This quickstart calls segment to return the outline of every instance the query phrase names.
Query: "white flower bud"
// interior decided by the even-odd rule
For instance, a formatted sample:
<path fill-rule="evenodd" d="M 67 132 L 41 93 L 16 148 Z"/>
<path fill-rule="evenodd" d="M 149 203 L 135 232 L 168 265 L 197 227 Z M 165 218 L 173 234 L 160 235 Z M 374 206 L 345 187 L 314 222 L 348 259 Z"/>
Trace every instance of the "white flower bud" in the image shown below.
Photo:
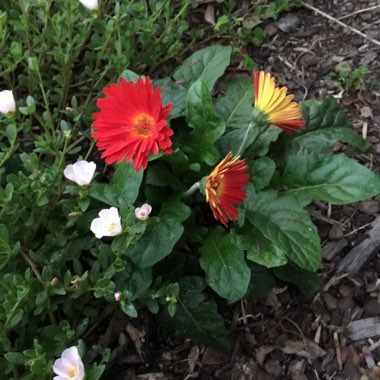
<path fill-rule="evenodd" d="M 93 178 L 96 168 L 96 164 L 93 162 L 88 162 L 83 160 L 67 166 L 64 170 L 64 175 L 65 177 L 81 186 L 90 184 Z"/>
<path fill-rule="evenodd" d="M 142 206 L 135 209 L 135 214 L 136 218 L 140 220 L 147 220 L 152 210 L 152 207 L 148 204 L 146 203 L 142 205 Z"/>
<path fill-rule="evenodd" d="M 95 235 L 99 239 L 105 236 L 114 236 L 119 234 L 122 230 L 120 218 L 118 211 L 114 206 L 109 209 L 104 209 L 99 212 L 99 218 L 97 218 L 92 221 L 90 229 Z"/>
<path fill-rule="evenodd" d="M 81 4 L 87 8 L 87 9 L 92 10 L 97 10 L 99 7 L 98 0 L 79 0 Z"/>
<path fill-rule="evenodd" d="M 0 92 L 0 113 L 6 114 L 10 113 L 14 113 L 16 110 L 16 105 L 14 97 L 12 91 L 8 90 L 4 90 Z"/>
<path fill-rule="evenodd" d="M 73 346 L 63 351 L 60 358 L 55 361 L 53 365 L 53 370 L 56 375 L 52 380 L 83 380 L 85 375 L 84 366 L 81 358 L 78 351 L 77 347 Z"/>
<path fill-rule="evenodd" d="M 114 295 L 115 301 L 118 302 L 120 301 L 122 295 L 121 292 L 116 292 Z"/>

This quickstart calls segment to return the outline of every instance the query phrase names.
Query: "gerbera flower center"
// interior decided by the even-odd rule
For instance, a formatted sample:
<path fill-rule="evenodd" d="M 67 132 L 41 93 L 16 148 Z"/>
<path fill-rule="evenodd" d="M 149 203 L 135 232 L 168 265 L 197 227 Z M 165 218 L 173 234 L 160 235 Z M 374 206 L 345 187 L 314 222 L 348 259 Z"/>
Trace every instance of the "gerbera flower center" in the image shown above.
<path fill-rule="evenodd" d="M 78 367 L 77 365 L 73 365 L 68 372 L 68 376 L 71 378 L 74 378 L 78 371 Z"/>
<path fill-rule="evenodd" d="M 156 126 L 156 123 L 153 117 L 147 114 L 143 113 L 141 113 L 134 118 L 133 121 L 135 128 L 136 134 L 144 137 L 152 135 L 152 133 Z"/>

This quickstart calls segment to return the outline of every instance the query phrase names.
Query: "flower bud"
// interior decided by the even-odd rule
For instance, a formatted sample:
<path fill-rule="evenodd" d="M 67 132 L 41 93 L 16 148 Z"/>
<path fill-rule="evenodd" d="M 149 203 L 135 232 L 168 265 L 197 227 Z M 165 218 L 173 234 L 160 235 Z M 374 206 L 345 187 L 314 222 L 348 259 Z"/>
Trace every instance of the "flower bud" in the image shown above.
<path fill-rule="evenodd" d="M 121 292 L 116 292 L 114 295 L 115 301 L 118 302 L 120 301 L 121 297 Z"/>
<path fill-rule="evenodd" d="M 14 113 L 16 110 L 16 105 L 14 97 L 12 91 L 8 90 L 4 90 L 0 92 L 0 113 L 6 114 L 5 115 Z"/>
<path fill-rule="evenodd" d="M 152 207 L 148 204 L 146 203 L 142 205 L 142 206 L 135 209 L 135 214 L 136 218 L 140 220 L 147 220 L 152 210 Z"/>
<path fill-rule="evenodd" d="M 81 186 L 90 184 L 93 178 L 96 168 L 96 164 L 93 162 L 88 162 L 84 160 L 79 161 L 72 165 L 68 165 L 64 170 L 64 175 L 65 177 Z"/>
<path fill-rule="evenodd" d="M 81 4 L 87 8 L 87 9 L 92 10 L 97 10 L 99 7 L 98 0 L 79 0 Z"/>

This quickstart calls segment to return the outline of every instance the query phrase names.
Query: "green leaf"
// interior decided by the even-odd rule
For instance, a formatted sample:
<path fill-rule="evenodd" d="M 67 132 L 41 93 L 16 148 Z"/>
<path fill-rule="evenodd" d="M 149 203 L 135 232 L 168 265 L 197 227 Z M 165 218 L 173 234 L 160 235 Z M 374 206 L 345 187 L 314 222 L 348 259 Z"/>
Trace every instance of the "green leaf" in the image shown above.
<path fill-rule="evenodd" d="M 264 156 L 268 153 L 271 143 L 277 140 L 282 130 L 274 125 L 270 125 L 268 128 L 262 127 L 254 127 L 254 129 L 258 129 L 259 133 L 257 137 L 254 141 L 248 148 L 246 151 L 245 156 L 246 159 L 252 159 L 258 156 Z"/>
<path fill-rule="evenodd" d="M 249 169 L 250 177 L 250 182 L 253 183 L 256 190 L 261 190 L 268 186 L 270 182 L 275 171 L 275 165 L 274 161 L 267 157 L 261 157 L 253 162 L 250 166 L 250 171 Z"/>
<path fill-rule="evenodd" d="M 197 80 L 191 87 L 188 92 L 187 103 L 187 122 L 190 127 L 194 129 L 187 141 L 186 147 L 190 147 L 190 151 L 196 156 L 196 161 L 201 160 L 205 162 L 209 165 L 214 165 L 219 158 L 219 152 L 213 143 L 225 132 L 225 124 L 223 120 L 216 115 L 211 95 L 206 85 L 202 80 Z"/>
<path fill-rule="evenodd" d="M 183 234 L 184 229 L 182 222 L 188 218 L 190 214 L 190 208 L 184 204 L 177 200 L 168 200 L 163 205 L 159 215 L 160 220 L 159 223 L 152 226 L 148 226 L 142 237 L 132 246 L 128 249 L 126 253 L 138 267 L 145 268 L 153 265 L 158 262 L 171 253 L 174 246 Z"/>
<path fill-rule="evenodd" d="M 274 268 L 274 275 L 284 281 L 290 282 L 296 285 L 302 293 L 306 296 L 310 296 L 314 294 L 320 288 L 321 281 L 317 273 L 308 271 L 301 268 L 290 262 L 286 265 L 281 267 Z"/>
<path fill-rule="evenodd" d="M 247 258 L 252 261 L 269 268 L 285 265 L 288 262 L 284 251 L 279 248 L 263 235 L 262 233 L 252 226 L 246 224 L 243 228 L 231 230 L 232 239 L 239 248 L 247 251 Z"/>
<path fill-rule="evenodd" d="M 106 368 L 105 365 L 92 365 L 90 366 L 86 366 L 86 372 L 85 379 L 88 380 L 99 380 L 105 369 Z"/>
<path fill-rule="evenodd" d="M 201 253 L 200 264 L 202 268 L 206 273 L 206 281 L 215 292 L 220 296 L 229 300 L 234 301 L 241 299 L 247 290 L 250 279 L 250 272 L 245 260 L 243 250 L 237 247 L 231 240 L 229 234 L 223 235 L 223 229 L 218 229 L 211 232 L 200 250 Z"/>
<path fill-rule="evenodd" d="M 244 131 L 248 126 L 252 118 L 254 91 L 252 77 L 248 78 L 241 78 L 233 79 L 227 83 L 226 94 L 216 100 L 216 112 L 225 120 L 227 128 L 242 128 Z"/>
<path fill-rule="evenodd" d="M 312 155 L 316 158 L 323 158 L 332 154 L 335 143 L 339 140 L 346 143 L 353 148 L 361 152 L 367 151 L 371 146 L 368 142 L 358 135 L 349 122 L 336 101 L 332 98 L 328 98 L 322 103 L 314 100 L 310 100 L 302 102 L 302 112 L 304 116 L 305 124 L 305 128 L 299 129 L 297 136 L 290 136 L 283 134 L 283 142 L 282 146 L 286 148 L 283 153 L 285 159 L 290 155 L 304 155 L 308 154 Z"/>
<path fill-rule="evenodd" d="M 321 252 L 319 236 L 316 228 L 311 221 L 308 213 L 300 207 L 296 200 L 291 196 L 278 196 L 274 191 L 260 192 L 248 205 L 250 212 L 247 212 L 247 216 L 250 222 L 270 241 L 284 252 L 288 258 L 295 262 L 299 266 L 308 270 L 313 271 L 317 269 L 321 261 Z"/>
<path fill-rule="evenodd" d="M 366 199 L 380 194 L 380 177 L 375 174 L 360 164 L 344 155 L 338 155 L 319 160 L 315 160 L 310 156 L 290 156 L 287 167 L 281 179 L 283 184 L 289 188 L 288 192 L 295 197 L 301 206 L 306 206 L 314 200 L 320 200 L 329 202 L 335 204 L 344 204 L 351 203 Z"/>
<path fill-rule="evenodd" d="M 178 298 L 177 309 L 174 317 L 171 317 L 166 310 L 161 311 L 159 315 L 159 321 L 165 327 L 174 331 L 179 337 L 190 338 L 223 351 L 229 351 L 229 344 L 226 330 L 224 324 L 223 318 L 218 314 L 216 304 L 212 301 L 205 301 L 205 296 L 203 292 L 206 286 L 204 280 L 199 277 L 184 277 L 179 284 L 180 288 L 180 294 Z"/>
<path fill-rule="evenodd" d="M 161 96 L 163 101 L 163 105 L 167 105 L 168 103 L 172 103 L 172 110 L 170 111 L 169 118 L 172 119 L 182 116 L 185 114 L 186 105 L 187 89 L 182 85 L 173 81 L 169 78 L 163 78 L 165 79 L 154 80 L 154 87 L 161 87 Z"/>
<path fill-rule="evenodd" d="M 135 83 L 137 83 L 139 76 L 138 74 L 132 71 L 127 69 L 128 70 L 123 71 L 121 75 L 126 81 L 131 81 Z"/>
<path fill-rule="evenodd" d="M 273 287 L 275 287 L 276 283 L 275 279 L 270 270 L 269 270 L 263 266 L 256 264 L 250 261 L 248 264 L 251 271 L 251 279 L 245 298 L 254 299 L 261 299 L 267 297 Z"/>
<path fill-rule="evenodd" d="M 132 163 L 127 163 L 124 161 L 116 167 L 111 184 L 103 184 L 93 183 L 90 188 L 90 196 L 107 204 L 116 207 L 120 207 L 133 205 L 133 204 L 137 198 L 142 180 L 144 171 L 140 169 L 137 174 Z"/>
<path fill-rule="evenodd" d="M 202 79 L 211 93 L 217 79 L 222 76 L 225 70 L 229 66 L 232 50 L 231 46 L 214 45 L 209 47 L 199 50 L 186 59 L 180 67 L 175 71 L 174 76 L 175 80 L 179 82 L 188 88 L 198 79 Z"/>

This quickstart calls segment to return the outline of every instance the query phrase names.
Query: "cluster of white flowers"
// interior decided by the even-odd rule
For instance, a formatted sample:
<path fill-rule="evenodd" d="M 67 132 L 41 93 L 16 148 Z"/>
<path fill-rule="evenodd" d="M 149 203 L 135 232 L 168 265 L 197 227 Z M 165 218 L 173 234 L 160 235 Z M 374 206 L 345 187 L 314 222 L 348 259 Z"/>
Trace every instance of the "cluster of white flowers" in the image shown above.
<path fill-rule="evenodd" d="M 2 90 L 4 91 L 0 91 L 0 113 L 5 114 L 5 115 L 14 113 L 16 110 L 16 105 L 12 90 Z"/>
<path fill-rule="evenodd" d="M 85 372 L 83 363 L 76 346 L 73 346 L 63 351 L 60 358 L 55 361 L 53 365 L 53 370 L 56 375 L 52 380 L 83 380 L 84 378 Z"/>

